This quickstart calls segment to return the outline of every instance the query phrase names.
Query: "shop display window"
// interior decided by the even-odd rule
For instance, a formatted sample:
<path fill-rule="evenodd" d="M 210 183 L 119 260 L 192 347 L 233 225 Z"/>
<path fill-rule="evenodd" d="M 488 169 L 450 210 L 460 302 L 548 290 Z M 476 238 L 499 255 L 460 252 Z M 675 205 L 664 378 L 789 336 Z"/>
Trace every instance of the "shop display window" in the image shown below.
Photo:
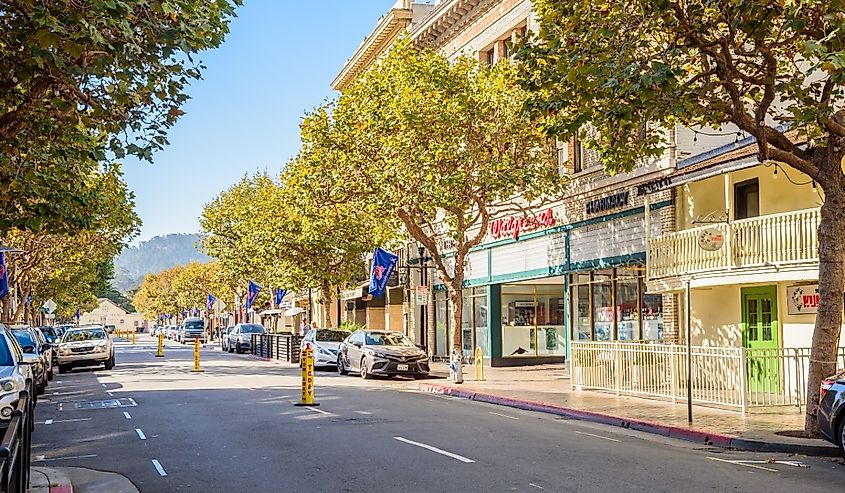
<path fill-rule="evenodd" d="M 564 355 L 565 350 L 565 303 L 562 286 L 558 285 L 504 285 L 502 289 L 502 357 L 527 357 Z"/>

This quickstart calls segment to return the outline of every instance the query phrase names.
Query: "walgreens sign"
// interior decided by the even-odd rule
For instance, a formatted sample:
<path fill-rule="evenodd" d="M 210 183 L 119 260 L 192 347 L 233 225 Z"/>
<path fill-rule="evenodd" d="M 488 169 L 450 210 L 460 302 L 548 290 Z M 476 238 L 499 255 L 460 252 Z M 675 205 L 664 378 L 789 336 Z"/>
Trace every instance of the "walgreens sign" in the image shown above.
<path fill-rule="evenodd" d="M 530 232 L 549 227 L 554 226 L 556 221 L 552 209 L 548 209 L 538 214 L 526 215 L 515 215 L 504 218 L 492 220 L 489 229 L 489 234 L 495 239 L 499 239 L 505 237 L 516 239 L 524 232 Z"/>

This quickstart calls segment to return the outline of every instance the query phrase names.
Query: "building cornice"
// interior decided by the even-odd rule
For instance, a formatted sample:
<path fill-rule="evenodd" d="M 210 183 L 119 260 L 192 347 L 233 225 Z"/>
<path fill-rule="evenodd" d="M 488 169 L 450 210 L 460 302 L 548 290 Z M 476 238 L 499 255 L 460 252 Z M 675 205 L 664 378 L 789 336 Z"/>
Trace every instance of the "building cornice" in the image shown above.
<path fill-rule="evenodd" d="M 438 49 L 466 26 L 494 7 L 497 2 L 493 0 L 444 0 L 436 6 L 419 22 L 412 29 L 410 34 L 415 46 Z"/>
<path fill-rule="evenodd" d="M 341 91 L 376 61 L 382 53 L 386 51 L 396 38 L 406 30 L 412 19 L 412 8 L 406 8 L 394 7 L 380 19 L 374 30 L 366 37 L 353 55 L 346 63 L 340 72 L 331 83 L 333 89 Z"/>

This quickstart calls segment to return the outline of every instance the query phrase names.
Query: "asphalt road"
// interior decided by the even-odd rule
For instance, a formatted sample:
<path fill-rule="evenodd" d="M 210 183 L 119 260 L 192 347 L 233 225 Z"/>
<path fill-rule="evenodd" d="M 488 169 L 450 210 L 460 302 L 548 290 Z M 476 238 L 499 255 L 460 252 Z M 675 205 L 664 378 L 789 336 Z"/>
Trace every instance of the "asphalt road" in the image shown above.
<path fill-rule="evenodd" d="M 727 451 L 626 430 L 410 390 L 408 381 L 365 380 L 318 371 L 316 408 L 293 407 L 299 396 L 299 369 L 260 361 L 246 355 L 227 354 L 210 347 L 202 350 L 202 373 L 193 373 L 192 348 L 168 342 L 165 358 L 154 358 L 155 344 L 146 336 L 141 336 L 136 347 L 118 343 L 117 365 L 112 371 L 83 369 L 57 376 L 38 405 L 33 450 L 34 465 L 77 466 L 125 474 L 143 492 L 492 492 L 496 491 L 671 492 L 737 491 L 750 492 L 843 492 L 845 467 L 829 459 Z"/>

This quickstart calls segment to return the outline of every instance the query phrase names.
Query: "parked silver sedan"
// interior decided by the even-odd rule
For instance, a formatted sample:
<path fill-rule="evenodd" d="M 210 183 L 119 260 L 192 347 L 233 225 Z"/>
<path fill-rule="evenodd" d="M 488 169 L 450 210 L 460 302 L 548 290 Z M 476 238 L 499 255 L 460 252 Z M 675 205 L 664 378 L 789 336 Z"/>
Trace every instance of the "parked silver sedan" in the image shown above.
<path fill-rule="evenodd" d="M 305 347 L 311 347 L 314 360 L 314 367 L 327 366 L 336 366 L 338 359 L 338 352 L 339 346 L 350 333 L 346 331 L 330 329 L 311 329 L 304 337 L 302 342 L 301 359 L 304 354 Z"/>
<path fill-rule="evenodd" d="M 265 334 L 265 329 L 262 324 L 240 323 L 235 325 L 234 329 L 230 333 L 228 337 L 227 346 L 228 353 L 234 352 L 241 353 L 252 349 L 252 334 Z"/>

